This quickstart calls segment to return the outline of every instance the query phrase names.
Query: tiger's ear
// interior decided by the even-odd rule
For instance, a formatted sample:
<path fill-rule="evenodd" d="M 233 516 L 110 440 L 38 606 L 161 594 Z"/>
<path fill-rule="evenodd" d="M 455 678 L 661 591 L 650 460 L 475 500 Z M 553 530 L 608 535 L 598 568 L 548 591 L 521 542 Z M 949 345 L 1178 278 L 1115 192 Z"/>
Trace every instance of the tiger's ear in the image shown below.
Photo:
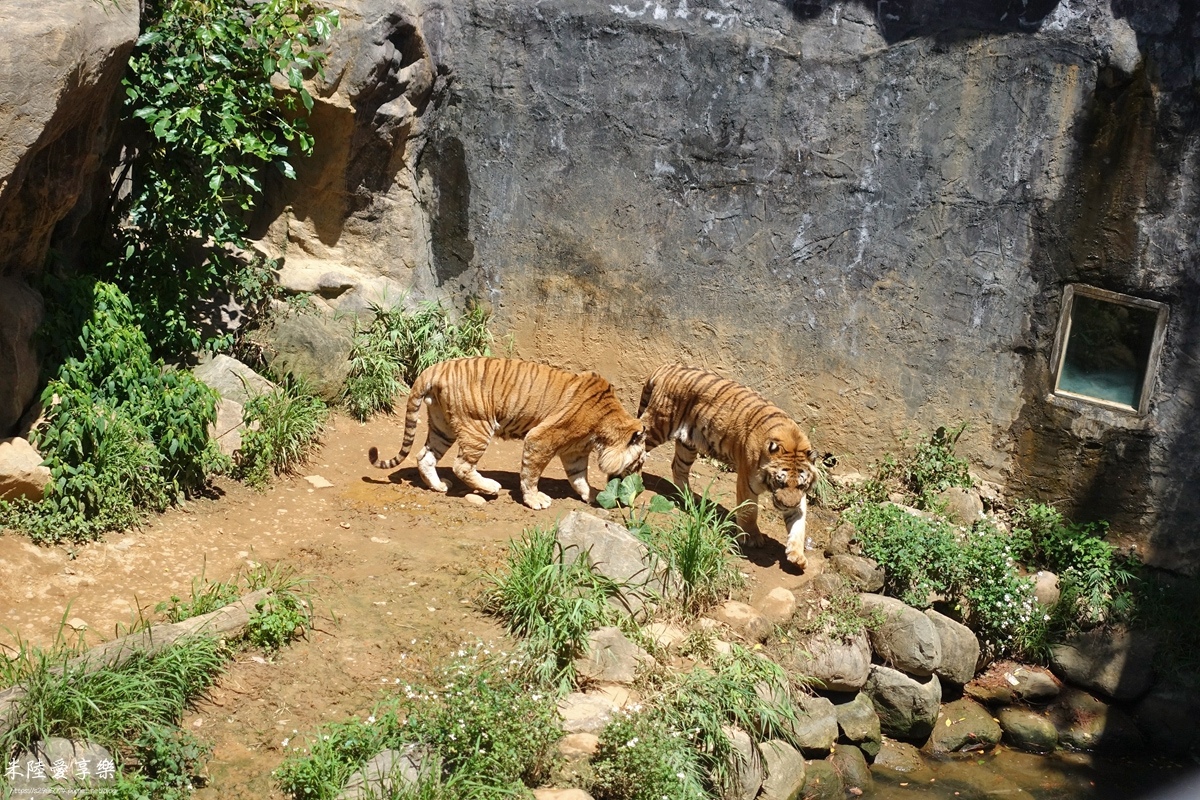
<path fill-rule="evenodd" d="M 640 428 L 633 433 L 629 442 L 629 446 L 635 446 L 641 443 L 645 437 L 645 429 Z"/>
<path fill-rule="evenodd" d="M 817 464 L 820 457 L 820 454 L 814 449 L 807 450 L 806 457 L 810 463 Z"/>
<path fill-rule="evenodd" d="M 768 442 L 768 453 L 773 454 L 777 453 L 780 449 L 780 444 L 776 441 L 773 440 Z"/>

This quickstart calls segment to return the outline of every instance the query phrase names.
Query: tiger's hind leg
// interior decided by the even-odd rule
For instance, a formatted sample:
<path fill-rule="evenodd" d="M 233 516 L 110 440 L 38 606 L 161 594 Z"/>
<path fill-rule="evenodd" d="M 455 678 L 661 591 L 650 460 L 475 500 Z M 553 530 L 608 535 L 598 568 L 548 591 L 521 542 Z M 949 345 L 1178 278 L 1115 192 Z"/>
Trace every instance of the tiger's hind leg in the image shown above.
<path fill-rule="evenodd" d="M 429 407 L 429 431 L 425 445 L 417 456 L 417 467 L 422 480 L 429 489 L 444 493 L 448 491 L 448 485 L 441 480 L 436 468 L 437 464 L 445 454 L 456 439 L 439 404 L 432 402 Z"/>
<path fill-rule="evenodd" d="M 520 478 L 523 503 L 534 510 L 546 509 L 551 503 L 551 498 L 538 490 L 539 480 L 545 468 L 564 443 L 556 440 L 554 420 L 548 420 L 528 432 L 524 440 Z"/>
<path fill-rule="evenodd" d="M 477 471 L 476 466 L 490 443 L 493 433 L 490 427 L 480 423 L 463 425 L 459 432 L 459 445 L 458 452 L 453 468 L 454 475 L 473 491 L 488 495 L 495 495 L 499 493 L 501 486 L 497 481 L 484 477 Z"/>
<path fill-rule="evenodd" d="M 739 475 L 737 482 L 736 495 L 737 507 L 735 516 L 738 525 L 743 533 L 741 540 L 745 546 L 756 548 L 764 546 L 768 540 L 761 532 L 757 523 L 758 511 L 758 495 L 750 488 L 748 480 Z"/>
<path fill-rule="evenodd" d="M 583 502 L 591 504 L 592 500 L 592 489 L 588 481 L 589 452 L 586 448 L 580 451 L 565 451 L 559 455 L 569 481 Z"/>

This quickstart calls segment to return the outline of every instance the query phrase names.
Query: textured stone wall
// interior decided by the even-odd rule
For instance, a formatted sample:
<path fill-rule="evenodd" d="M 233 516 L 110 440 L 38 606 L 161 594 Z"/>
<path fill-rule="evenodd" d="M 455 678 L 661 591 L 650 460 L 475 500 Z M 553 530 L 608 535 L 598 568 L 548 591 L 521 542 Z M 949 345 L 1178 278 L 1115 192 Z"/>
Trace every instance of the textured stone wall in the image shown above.
<path fill-rule="evenodd" d="M 347 27 L 333 51 L 350 53 L 325 81 L 327 102 L 347 109 L 337 139 L 308 168 L 325 176 L 323 198 L 343 197 L 337 209 L 311 195 L 307 212 L 288 204 L 291 245 L 317 257 L 323 245 L 421 295 L 475 296 L 490 304 L 518 354 L 567 366 L 598 368 L 617 383 L 632 407 L 644 376 L 665 359 L 707 364 L 759 389 L 811 428 L 816 445 L 863 469 L 906 434 L 926 434 L 939 424 L 970 423 L 960 447 L 986 476 L 1084 517 L 1107 517 L 1153 561 L 1179 567 L 1181 556 L 1200 562 L 1200 507 L 1188 487 L 1195 475 L 1197 207 L 1196 3 L 1083 0 L 804 2 L 764 0 L 543 0 L 411 0 L 407 6 L 346 3 Z M 1050 359 L 1063 285 L 1077 281 L 1170 303 L 1171 326 L 1149 415 L 1140 418 L 1049 403 Z M 399 130 L 383 111 L 398 97 L 410 98 L 408 137 L 380 150 L 378 129 Z M 366 141 L 380 154 L 355 173 L 353 150 Z M 420 84 L 390 79 L 425 61 Z M 297 200 L 317 184 L 302 184 L 285 196 Z"/>

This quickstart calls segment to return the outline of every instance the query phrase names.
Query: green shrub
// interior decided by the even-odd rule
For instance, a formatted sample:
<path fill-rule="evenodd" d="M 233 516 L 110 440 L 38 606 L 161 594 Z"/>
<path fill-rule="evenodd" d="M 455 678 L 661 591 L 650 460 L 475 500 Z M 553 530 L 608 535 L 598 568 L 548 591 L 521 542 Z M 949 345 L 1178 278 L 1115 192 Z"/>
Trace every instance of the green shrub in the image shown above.
<path fill-rule="evenodd" d="M 324 403 L 312 393 L 302 381 L 290 377 L 273 390 L 251 398 L 244 407 L 243 418 L 246 427 L 242 435 L 242 444 L 237 456 L 236 475 L 250 485 L 261 488 L 269 483 L 273 475 L 292 473 L 316 449 L 328 412 Z"/>
<path fill-rule="evenodd" d="M 268 167 L 290 178 L 295 176 L 289 157 L 310 154 L 314 143 L 296 106 L 311 110 L 314 101 L 303 86 L 304 74 L 319 70 L 326 53 L 321 47 L 338 21 L 336 12 L 325 12 L 306 0 L 150 0 L 143 5 L 143 32 L 136 44 L 124 79 L 127 138 L 123 192 L 113 192 L 104 272 L 133 298 L 140 321 L 154 346 L 172 354 L 191 352 L 205 344 L 192 319 L 191 303 L 219 289 L 230 289 L 247 301 L 265 296 L 268 273 L 263 264 L 235 256 L 235 247 L 245 252 L 245 216 L 259 194 Z M 285 78 L 291 91 L 278 91 L 271 83 L 277 73 Z"/>
<path fill-rule="evenodd" d="M 306 750 L 293 749 L 273 775 L 282 790 L 297 800 L 335 800 L 350 776 L 368 760 L 388 747 L 391 742 L 398 740 L 401 723 L 394 710 L 378 711 L 366 720 L 354 720 L 328 724 L 316 731 Z M 290 740 L 285 740 L 285 748 Z"/>
<path fill-rule="evenodd" d="M 914 497 L 919 508 L 934 508 L 937 494 L 953 487 L 970 488 L 972 483 L 969 473 L 969 463 L 954 454 L 954 447 L 967 425 L 963 423 L 950 432 L 944 427 L 939 427 L 927 442 L 920 443 L 911 454 L 900 462 L 901 475 L 906 488 Z"/>
<path fill-rule="evenodd" d="M 670 728 L 666 719 L 658 715 L 644 713 L 632 715 L 621 715 L 608 724 L 601 733 L 599 749 L 593 759 L 593 779 L 590 793 L 598 800 L 705 800 L 710 796 L 706 789 L 700 754 L 691 742 L 690 732 Z"/>
<path fill-rule="evenodd" d="M 360 421 L 379 411 L 391 411 L 396 394 L 412 383 L 422 371 L 433 364 L 458 357 L 490 355 L 492 338 L 487 329 L 489 314 L 481 306 L 473 305 L 456 321 L 452 321 L 449 313 L 440 301 L 424 301 L 411 313 L 399 305 L 388 307 L 372 305 L 373 320 L 355 335 L 344 394 L 347 407 Z"/>
<path fill-rule="evenodd" d="M 795 623 L 792 627 L 799 633 L 809 635 L 825 635 L 841 641 L 846 642 L 861 634 L 882 624 L 884 620 L 882 612 L 877 609 L 872 611 L 864 611 L 861 595 L 847 584 L 843 584 L 839 589 L 826 596 L 827 604 L 822 604 L 820 611 L 812 618 Z"/>
<path fill-rule="evenodd" d="M 52 482 L 41 502 L 0 503 L 0 524 L 23 529 L 37 542 L 86 541 L 135 523 L 146 510 L 161 511 L 182 494 L 202 489 L 211 473 L 227 466 L 208 436 L 208 425 L 214 421 L 217 395 L 187 372 L 171 370 L 152 358 L 149 345 L 138 326 L 129 299 L 112 284 L 83 282 L 72 290 L 76 297 L 90 297 L 90 306 L 65 310 L 65 314 L 79 313 L 78 334 L 69 348 L 57 343 L 55 353 L 63 360 L 41 396 L 47 418 L 31 435 L 51 472 Z M 59 334 L 74 326 L 57 317 L 49 328 Z"/>
<path fill-rule="evenodd" d="M 917 608 L 929 608 L 934 596 L 946 594 L 961 583 L 961 558 L 953 526 L 941 520 L 921 517 L 893 504 L 864 503 L 849 509 L 844 516 L 857 530 L 865 554 L 885 567 L 885 592 Z"/>
<path fill-rule="evenodd" d="M 485 610 L 503 619 L 510 633 L 522 638 L 520 648 L 526 655 L 537 681 L 542 684 L 570 686 L 574 681 L 574 659 L 584 651 L 590 631 L 617 620 L 617 610 L 609 601 L 622 589 L 616 583 L 594 572 L 587 558 L 576 558 L 566 561 L 553 531 L 532 529 L 510 544 L 506 573 L 487 575 L 490 585 L 482 597 Z"/>

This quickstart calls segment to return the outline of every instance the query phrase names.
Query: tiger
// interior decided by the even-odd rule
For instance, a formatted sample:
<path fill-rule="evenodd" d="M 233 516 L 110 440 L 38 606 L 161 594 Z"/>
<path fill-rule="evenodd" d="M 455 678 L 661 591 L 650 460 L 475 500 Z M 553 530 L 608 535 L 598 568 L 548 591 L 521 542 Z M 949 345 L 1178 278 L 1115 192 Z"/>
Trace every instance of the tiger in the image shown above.
<path fill-rule="evenodd" d="M 759 494 L 769 489 L 774 507 L 782 512 L 787 530 L 786 559 L 801 569 L 807 566 L 806 547 L 807 493 L 816 478 L 817 454 L 802 429 L 787 414 L 752 390 L 705 369 L 667 363 L 655 370 L 645 383 L 637 413 L 646 426 L 646 452 L 672 439 L 676 446 L 671 468 L 675 485 L 689 492 L 689 474 L 697 454 L 706 454 L 730 464 L 737 471 L 736 520 L 749 546 L 762 546 L 766 541 L 757 524 Z"/>
<path fill-rule="evenodd" d="M 641 470 L 645 457 L 645 430 L 643 424 L 624 410 L 609 382 L 596 372 L 575 373 L 529 361 L 488 357 L 467 357 L 436 363 L 420 373 L 411 388 L 407 402 L 403 443 L 396 458 L 380 462 L 377 447 L 369 450 L 370 462 L 379 469 L 391 469 L 402 463 L 413 445 L 421 403 L 428 404 L 429 431 L 425 445 L 416 457 L 420 478 L 429 489 L 445 493 L 449 488 L 438 476 L 436 465 L 456 440 L 459 446 L 452 473 L 471 490 L 486 495 L 497 495 L 501 484 L 480 474 L 475 467 L 493 438 L 524 440 L 520 477 L 521 502 L 535 510 L 548 508 L 552 500 L 538 489 L 540 475 L 556 454 L 561 460 L 573 489 L 589 505 L 593 498 L 587 475 L 590 452 L 596 450 L 599 468 L 610 477 L 623 477 Z"/>

